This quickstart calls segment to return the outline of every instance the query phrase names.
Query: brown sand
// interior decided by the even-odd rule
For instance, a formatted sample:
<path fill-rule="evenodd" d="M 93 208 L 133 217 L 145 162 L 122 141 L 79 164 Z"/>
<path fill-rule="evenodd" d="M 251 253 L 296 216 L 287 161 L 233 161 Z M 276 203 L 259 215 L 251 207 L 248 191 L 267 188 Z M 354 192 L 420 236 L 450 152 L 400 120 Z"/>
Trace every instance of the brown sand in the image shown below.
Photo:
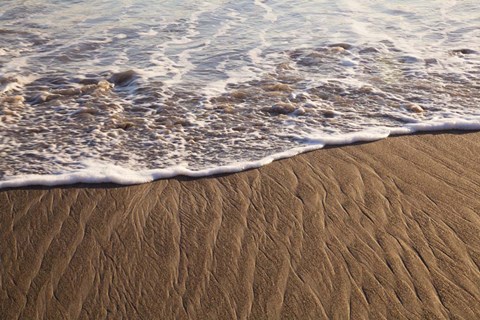
<path fill-rule="evenodd" d="M 294 319 L 334 319 L 393 318 L 397 319 L 438 318 L 480 319 L 480 133 L 443 134 L 396 137 L 373 143 L 325 149 L 276 162 L 261 169 L 219 177 L 193 180 L 173 179 L 129 187 L 88 187 L 32 188 L 0 191 L 0 240 L 1 260 L 0 319 L 7 319 L 121 319 L 215 319 Z"/>

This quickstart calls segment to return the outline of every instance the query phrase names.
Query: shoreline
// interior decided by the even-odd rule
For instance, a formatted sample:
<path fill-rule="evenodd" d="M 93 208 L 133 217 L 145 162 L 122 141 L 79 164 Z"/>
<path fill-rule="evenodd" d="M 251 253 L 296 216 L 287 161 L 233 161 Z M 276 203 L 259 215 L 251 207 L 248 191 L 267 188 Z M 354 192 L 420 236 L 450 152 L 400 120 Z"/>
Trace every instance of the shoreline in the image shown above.
<path fill-rule="evenodd" d="M 454 129 L 438 129 L 435 123 L 420 125 L 420 129 L 411 132 L 412 128 L 398 128 L 380 136 L 378 132 L 368 138 L 364 136 L 368 131 L 363 131 L 350 136 L 334 137 L 326 140 L 322 143 L 315 142 L 308 146 L 294 148 L 267 156 L 258 160 L 247 161 L 239 163 L 233 163 L 211 168 L 207 168 L 196 171 L 181 167 L 172 167 L 161 169 L 149 169 L 134 171 L 120 166 L 88 161 L 90 167 L 69 173 L 59 174 L 33 175 L 26 175 L 22 178 L 12 177 L 6 180 L 0 180 L 0 190 L 8 190 L 43 186 L 50 188 L 69 186 L 77 186 L 102 185 L 132 186 L 147 183 L 151 183 L 159 180 L 188 178 L 189 179 L 197 179 L 223 176 L 261 168 L 273 162 L 324 149 L 358 145 L 375 142 L 385 139 L 409 135 L 440 134 L 460 134 L 480 132 L 480 122 L 461 122 L 448 125 Z M 441 127 L 446 125 L 441 123 Z"/>
<path fill-rule="evenodd" d="M 179 177 L 130 186 L 95 184 L 48 187 L 32 186 L 0 190 L 0 254 L 1 262 L 0 316 L 4 318 L 120 318 L 300 318 L 430 317 L 447 319 L 456 316 L 475 318 L 480 316 L 480 197 L 480 169 L 477 161 L 480 150 L 480 132 L 454 132 L 448 131 L 396 136 L 373 142 L 326 147 L 277 161 L 259 168 L 236 173 L 196 178 Z"/>

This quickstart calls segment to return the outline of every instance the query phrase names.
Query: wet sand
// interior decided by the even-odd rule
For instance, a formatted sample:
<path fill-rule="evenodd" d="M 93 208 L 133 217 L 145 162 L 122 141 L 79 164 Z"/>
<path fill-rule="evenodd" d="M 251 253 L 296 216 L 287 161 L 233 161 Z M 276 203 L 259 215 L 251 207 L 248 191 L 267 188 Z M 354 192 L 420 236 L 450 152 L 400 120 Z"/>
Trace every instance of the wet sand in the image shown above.
<path fill-rule="evenodd" d="M 456 318 L 475 319 L 480 317 L 480 133 L 457 133 L 451 132 L 387 138 L 378 142 L 324 149 L 273 163 L 260 169 L 224 176 L 199 179 L 172 179 L 136 186 L 122 187 L 101 185 L 54 188 L 28 188 L 0 191 L 0 319 L 95 319 L 99 318 L 158 319 L 279 319 L 343 319 L 352 318 L 439 319 Z"/>

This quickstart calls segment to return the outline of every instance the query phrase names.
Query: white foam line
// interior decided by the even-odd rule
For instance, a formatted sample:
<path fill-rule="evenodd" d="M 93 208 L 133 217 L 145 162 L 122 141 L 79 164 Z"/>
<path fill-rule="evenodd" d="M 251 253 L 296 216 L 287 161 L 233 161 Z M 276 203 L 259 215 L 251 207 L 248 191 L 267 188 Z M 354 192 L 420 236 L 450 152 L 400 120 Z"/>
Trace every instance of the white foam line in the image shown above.
<path fill-rule="evenodd" d="M 246 52 L 252 63 L 252 66 L 244 66 L 231 70 L 225 70 L 225 63 L 218 65 L 217 70 L 225 73 L 229 78 L 212 82 L 205 87 L 203 93 L 207 97 L 211 97 L 216 94 L 220 94 L 226 91 L 226 87 L 230 84 L 242 82 L 246 82 L 261 79 L 261 74 L 274 69 L 274 65 L 270 61 L 270 59 L 262 58 L 263 48 L 267 48 L 270 44 L 266 39 L 265 35 L 266 31 L 263 30 L 259 32 L 259 39 L 261 43 L 258 47 L 253 48 Z M 267 69 L 268 65 L 271 70 Z"/>
<path fill-rule="evenodd" d="M 211 44 L 212 40 L 210 38 L 204 42 L 204 46 L 198 46 L 197 48 L 189 49 L 185 50 L 178 55 L 178 59 L 179 65 L 184 68 L 176 74 L 171 81 L 165 81 L 165 83 L 172 85 L 178 83 L 182 80 L 184 75 L 193 70 L 195 66 L 190 59 L 193 53 L 200 52 L 207 46 Z M 227 20 L 227 22 L 222 25 L 212 37 L 213 40 L 224 35 L 228 33 L 229 30 L 233 28 L 235 21 Z M 187 37 L 191 39 L 200 34 L 194 29 Z M 197 25 L 200 13 L 196 13 L 195 17 L 191 20 Z M 237 13 L 231 13 L 227 15 L 231 18 L 236 18 Z M 192 43 L 192 40 L 188 41 Z"/>
<path fill-rule="evenodd" d="M 264 16 L 265 19 L 271 22 L 273 22 L 277 21 L 278 18 L 276 14 L 274 13 L 272 8 L 264 3 L 260 0 L 255 0 L 254 3 L 255 5 L 260 7 L 264 9 L 266 12 Z"/>
<path fill-rule="evenodd" d="M 159 33 L 156 31 L 152 28 L 151 27 L 148 31 L 144 32 L 138 32 L 138 35 L 145 37 L 152 37 L 157 35 Z"/>
<path fill-rule="evenodd" d="M 401 135 L 422 132 L 453 130 L 480 130 L 480 116 L 469 120 L 459 119 L 451 119 L 440 121 L 432 121 L 421 123 L 409 124 L 399 128 L 389 128 L 385 127 L 337 136 L 328 136 L 314 135 L 307 137 L 300 137 L 307 145 L 271 155 L 258 160 L 237 163 L 200 170 L 191 170 L 184 166 L 173 166 L 168 168 L 137 171 L 130 170 L 123 167 L 101 162 L 89 161 L 85 162 L 85 168 L 74 172 L 56 175 L 28 175 L 17 177 L 6 177 L 5 181 L 0 181 L 0 188 L 12 188 L 33 185 L 54 186 L 81 183 L 113 183 L 123 185 L 130 185 L 144 183 L 178 176 L 201 177 L 219 174 L 233 173 L 260 167 L 279 159 L 288 158 L 301 153 L 322 148 L 327 145 L 341 145 L 378 140 L 386 138 L 391 135 Z"/>
<path fill-rule="evenodd" d="M 238 83 L 241 81 L 246 82 L 258 79 L 260 78 L 261 69 L 254 67 L 244 66 L 231 70 L 226 70 L 227 61 L 222 61 L 215 69 L 224 73 L 229 77 L 227 79 L 219 80 L 208 83 L 203 90 L 203 94 L 208 98 L 218 95 L 225 92 L 228 85 L 234 83 Z M 261 31 L 260 34 L 260 39 L 262 43 L 260 47 L 254 48 L 248 51 L 248 55 L 255 66 L 266 66 L 265 59 L 261 58 L 262 51 L 261 47 L 267 47 L 267 42 L 264 35 L 265 31 Z M 225 34 L 230 28 L 246 21 L 244 18 L 237 18 L 237 13 L 232 13 L 229 16 L 238 20 L 234 21 L 230 21 L 222 26 L 219 30 L 212 38 L 216 38 Z M 258 69 L 258 73 L 256 69 Z"/>
<path fill-rule="evenodd" d="M 239 23 L 245 22 L 245 18 L 239 17 L 239 14 L 236 12 L 230 12 L 226 15 L 231 19 L 228 20 L 219 27 L 217 31 L 212 37 L 214 39 L 226 35 L 231 29 Z"/>
<path fill-rule="evenodd" d="M 188 44 L 193 42 L 195 37 L 199 34 L 198 27 L 199 17 L 203 14 L 212 10 L 213 5 L 205 6 L 191 15 L 188 22 L 189 24 L 189 28 L 186 35 L 184 35 L 179 38 L 174 38 L 157 46 L 158 52 L 153 53 L 150 57 L 150 62 L 155 65 L 155 67 L 146 69 L 145 71 L 154 77 L 160 75 L 167 75 L 169 72 L 174 74 L 169 80 L 165 80 L 164 83 L 170 87 L 181 82 L 185 74 L 186 74 L 194 68 L 193 64 L 190 60 L 192 53 L 203 50 L 202 47 L 192 49 L 188 49 L 183 51 L 177 55 L 178 62 L 175 62 L 174 60 L 167 56 L 166 51 L 171 45 L 182 44 Z"/>

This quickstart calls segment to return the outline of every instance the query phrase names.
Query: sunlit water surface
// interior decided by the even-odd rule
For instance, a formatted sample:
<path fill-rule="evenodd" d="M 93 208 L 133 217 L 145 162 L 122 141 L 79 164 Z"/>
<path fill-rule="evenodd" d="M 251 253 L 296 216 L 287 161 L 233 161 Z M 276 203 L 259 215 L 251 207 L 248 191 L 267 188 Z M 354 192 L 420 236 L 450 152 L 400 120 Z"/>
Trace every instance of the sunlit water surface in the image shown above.
<path fill-rule="evenodd" d="M 228 1 L 105 1 L 2 0 L 0 11 L 0 187 L 25 184 L 109 181 L 133 183 L 179 174 L 198 175 L 241 170 L 326 144 L 378 139 L 393 133 L 406 133 L 423 129 L 480 129 L 480 7 L 475 0 L 444 1 L 336 1 L 244 0 Z"/>

